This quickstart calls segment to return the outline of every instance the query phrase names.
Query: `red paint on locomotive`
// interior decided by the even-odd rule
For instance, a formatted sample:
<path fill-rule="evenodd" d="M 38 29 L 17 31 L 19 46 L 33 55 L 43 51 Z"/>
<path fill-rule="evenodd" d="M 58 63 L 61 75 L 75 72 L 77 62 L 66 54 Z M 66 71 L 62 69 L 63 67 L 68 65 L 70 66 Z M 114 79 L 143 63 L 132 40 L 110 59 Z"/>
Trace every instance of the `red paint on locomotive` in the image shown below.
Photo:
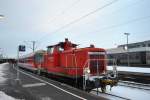
<path fill-rule="evenodd" d="M 47 48 L 47 52 L 42 51 L 38 51 L 22 58 L 20 62 L 20 63 L 24 63 L 30 65 L 30 67 L 36 68 L 41 70 L 45 70 L 47 72 L 52 73 L 58 75 L 74 78 L 75 76 L 80 77 L 82 77 L 85 68 L 89 67 L 90 71 L 91 71 L 90 74 L 92 75 L 96 75 L 97 73 L 97 66 L 98 68 L 99 74 L 105 73 L 106 71 L 106 60 L 103 59 L 106 59 L 106 53 L 104 49 L 100 48 L 95 48 L 94 45 L 89 46 L 91 47 L 81 48 L 77 48 L 77 44 L 72 43 L 67 39 L 66 38 L 64 42 L 61 42 L 55 45 L 48 46 Z"/>
<path fill-rule="evenodd" d="M 27 56 L 25 56 L 20 59 L 19 66 L 24 66 L 24 68 L 36 71 L 39 73 L 39 72 L 43 72 L 51 74 L 65 78 L 67 77 L 72 80 L 79 80 L 78 84 L 79 86 L 83 86 L 84 89 L 88 91 L 92 90 L 92 89 L 97 87 L 101 87 L 103 93 L 106 89 L 106 85 L 110 85 L 111 87 L 117 84 L 117 81 L 116 72 L 114 72 L 109 75 L 106 70 L 106 51 L 102 48 L 95 48 L 93 44 L 89 47 L 81 48 L 77 48 L 77 44 L 72 43 L 67 39 L 66 38 L 64 42 L 60 42 L 57 44 L 48 46 L 47 49 L 47 51 L 38 51 L 31 54 Z M 87 81 L 87 85 L 86 83 Z"/>
<path fill-rule="evenodd" d="M 99 70 L 99 74 L 104 73 L 106 70 L 106 63 L 104 59 L 106 59 L 105 56 L 106 58 L 105 50 L 101 48 L 96 48 L 93 46 L 88 47 L 84 48 L 76 48 L 77 45 L 72 43 L 66 39 L 65 38 L 65 42 L 61 42 L 55 45 L 52 45 L 47 47 L 48 49 L 46 54 L 45 55 L 45 67 L 43 66 L 49 73 L 53 73 L 68 77 L 72 77 L 73 78 L 77 75 L 78 77 L 82 77 L 84 68 L 87 67 L 88 67 L 88 59 L 90 60 L 89 63 L 91 63 L 90 65 L 91 75 L 93 75 L 97 74 L 97 67 L 96 63 L 98 64 Z"/>

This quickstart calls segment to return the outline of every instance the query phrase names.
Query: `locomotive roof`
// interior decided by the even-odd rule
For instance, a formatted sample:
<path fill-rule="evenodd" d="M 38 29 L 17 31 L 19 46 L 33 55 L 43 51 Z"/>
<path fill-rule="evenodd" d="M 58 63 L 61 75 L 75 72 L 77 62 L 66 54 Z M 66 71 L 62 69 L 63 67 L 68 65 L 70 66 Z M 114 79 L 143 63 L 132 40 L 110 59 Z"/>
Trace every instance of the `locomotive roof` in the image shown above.
<path fill-rule="evenodd" d="M 59 42 L 58 44 L 47 46 L 47 48 L 51 48 L 55 46 L 61 46 L 59 47 L 64 48 L 64 46 L 65 42 Z M 79 46 L 77 44 L 71 43 L 72 44 L 72 48 L 73 47 Z"/>

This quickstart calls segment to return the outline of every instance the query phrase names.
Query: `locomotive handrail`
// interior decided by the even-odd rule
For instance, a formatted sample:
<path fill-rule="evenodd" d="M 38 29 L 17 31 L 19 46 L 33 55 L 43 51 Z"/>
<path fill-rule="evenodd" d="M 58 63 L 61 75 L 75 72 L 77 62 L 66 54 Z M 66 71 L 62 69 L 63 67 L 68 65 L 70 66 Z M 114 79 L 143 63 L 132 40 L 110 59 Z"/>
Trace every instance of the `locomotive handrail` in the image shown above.
<path fill-rule="evenodd" d="M 88 76 L 88 80 L 89 79 L 90 73 L 88 73 L 88 75 L 84 75 L 86 74 L 85 72 L 85 68 L 87 68 L 89 69 L 90 61 L 98 61 L 96 62 L 101 61 L 105 61 L 103 60 L 110 61 L 108 60 L 113 61 L 113 64 L 114 66 L 115 65 L 114 67 L 113 65 L 113 72 L 113 73 L 115 76 L 116 78 L 118 76 L 117 69 L 116 68 L 116 63 L 115 59 L 87 59 L 83 67 L 83 90 L 87 89 L 86 88 L 86 76 Z M 99 66 L 97 62 L 97 76 L 99 76 L 99 69 L 98 71 L 99 67 L 98 69 Z M 89 65 L 86 67 L 87 63 Z"/>
<path fill-rule="evenodd" d="M 86 80 L 89 79 L 89 78 L 91 75 L 89 72 L 87 76 L 87 73 L 85 73 L 85 68 L 89 69 L 90 67 L 90 61 L 97 61 L 97 66 L 96 64 L 97 68 L 97 76 L 101 75 L 99 73 L 99 69 L 98 71 L 99 67 L 98 61 L 112 61 L 114 66 L 115 64 L 116 66 L 116 62 L 115 59 L 100 59 L 102 58 L 94 59 L 88 59 L 86 60 L 84 65 L 82 66 L 84 67 L 77 67 L 77 59 L 75 54 L 67 54 L 65 58 L 66 60 L 66 66 L 68 66 L 68 59 L 69 57 L 67 56 L 72 56 L 71 60 L 72 58 L 72 63 L 71 64 L 75 67 L 71 68 L 65 67 L 68 69 L 76 69 L 76 71 L 75 74 L 76 72 L 75 76 L 76 80 L 76 85 L 78 81 L 77 82 L 78 71 L 77 70 L 79 69 L 83 69 L 83 76 L 82 74 L 83 78 L 83 90 L 87 89 L 86 88 Z M 115 65 L 113 68 L 113 75 L 114 73 L 116 78 L 117 75 L 117 71 Z M 107 62 L 104 63 L 107 65 Z"/>

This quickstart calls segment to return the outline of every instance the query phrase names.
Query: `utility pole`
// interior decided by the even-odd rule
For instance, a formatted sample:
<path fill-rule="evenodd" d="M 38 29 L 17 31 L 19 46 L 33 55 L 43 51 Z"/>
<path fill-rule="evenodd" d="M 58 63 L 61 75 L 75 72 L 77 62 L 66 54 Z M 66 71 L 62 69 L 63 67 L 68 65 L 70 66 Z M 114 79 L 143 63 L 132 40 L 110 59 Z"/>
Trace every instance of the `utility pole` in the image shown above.
<path fill-rule="evenodd" d="M 37 47 L 35 47 L 37 42 L 35 41 L 23 41 L 28 45 L 30 44 L 26 42 L 31 42 L 32 44 L 32 46 L 29 46 L 30 50 L 31 48 L 34 53 L 36 48 Z"/>
<path fill-rule="evenodd" d="M 1 47 L 0 50 L 0 59 L 3 59 L 3 52 Z"/>
<path fill-rule="evenodd" d="M 33 51 L 34 53 L 35 51 L 35 45 L 36 41 L 31 41 L 33 45 L 32 49 Z"/>
<path fill-rule="evenodd" d="M 20 81 L 19 76 L 19 47 L 18 45 L 17 52 L 17 76 L 16 80 L 19 81 Z"/>
<path fill-rule="evenodd" d="M 126 34 L 127 40 L 127 44 L 126 42 L 127 50 L 127 61 L 129 67 L 130 65 L 130 59 L 129 54 L 128 41 L 128 35 L 129 37 L 130 33 L 124 33 L 125 36 Z"/>

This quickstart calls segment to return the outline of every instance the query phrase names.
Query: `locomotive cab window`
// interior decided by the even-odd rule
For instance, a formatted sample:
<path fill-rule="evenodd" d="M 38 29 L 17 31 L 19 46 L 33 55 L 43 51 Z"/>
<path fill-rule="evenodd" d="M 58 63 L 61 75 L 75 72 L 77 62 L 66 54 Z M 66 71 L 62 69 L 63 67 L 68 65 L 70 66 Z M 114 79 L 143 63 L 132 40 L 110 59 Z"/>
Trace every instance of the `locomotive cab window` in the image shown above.
<path fill-rule="evenodd" d="M 60 52 L 64 51 L 63 50 L 59 45 L 58 50 Z"/>
<path fill-rule="evenodd" d="M 47 48 L 47 50 L 48 54 L 52 54 L 54 49 L 54 47 L 49 47 L 51 48 Z"/>

